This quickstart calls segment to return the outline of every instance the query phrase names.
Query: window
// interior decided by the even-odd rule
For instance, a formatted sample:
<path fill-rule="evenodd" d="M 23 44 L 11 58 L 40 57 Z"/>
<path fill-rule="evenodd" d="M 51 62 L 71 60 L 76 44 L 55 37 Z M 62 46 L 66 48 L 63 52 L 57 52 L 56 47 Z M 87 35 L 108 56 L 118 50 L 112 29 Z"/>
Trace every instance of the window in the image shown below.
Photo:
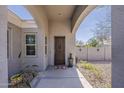
<path fill-rule="evenodd" d="M 7 58 L 10 59 L 11 55 L 11 32 L 12 30 L 9 26 L 7 29 Z"/>
<path fill-rule="evenodd" d="M 36 34 L 34 33 L 27 33 L 26 36 L 26 56 L 35 56 L 36 54 Z"/>
<path fill-rule="evenodd" d="M 10 41 L 9 43 L 10 37 L 10 32 L 9 34 L 10 29 L 8 27 L 7 34 L 7 58 L 11 57 L 10 56 Z"/>

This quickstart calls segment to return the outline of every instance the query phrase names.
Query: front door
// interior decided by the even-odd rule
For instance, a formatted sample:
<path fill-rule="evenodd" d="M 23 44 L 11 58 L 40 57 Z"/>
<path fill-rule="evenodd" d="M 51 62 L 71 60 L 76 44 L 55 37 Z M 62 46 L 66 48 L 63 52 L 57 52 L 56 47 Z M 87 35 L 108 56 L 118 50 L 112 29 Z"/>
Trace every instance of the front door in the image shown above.
<path fill-rule="evenodd" d="M 64 65 L 65 63 L 65 37 L 55 37 L 55 65 Z"/>

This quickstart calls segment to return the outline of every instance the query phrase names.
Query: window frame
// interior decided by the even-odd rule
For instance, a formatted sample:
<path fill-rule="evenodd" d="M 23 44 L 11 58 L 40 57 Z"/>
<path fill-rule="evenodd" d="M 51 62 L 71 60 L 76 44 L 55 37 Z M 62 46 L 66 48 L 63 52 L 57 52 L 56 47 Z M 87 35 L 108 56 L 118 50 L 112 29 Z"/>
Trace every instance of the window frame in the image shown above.
<path fill-rule="evenodd" d="M 12 38 L 11 39 L 12 35 L 11 32 L 12 34 L 12 28 L 11 27 L 7 27 L 7 58 L 9 61 L 12 57 L 12 54 L 11 54 L 13 50 L 12 49 L 12 40 L 11 42 Z"/>
<path fill-rule="evenodd" d="M 24 38 L 24 42 L 25 52 L 25 57 L 37 57 L 37 33 L 35 32 L 25 32 Z M 26 44 L 26 36 L 29 35 L 35 35 L 35 44 Z M 35 46 L 35 55 L 27 55 L 27 46 Z"/>

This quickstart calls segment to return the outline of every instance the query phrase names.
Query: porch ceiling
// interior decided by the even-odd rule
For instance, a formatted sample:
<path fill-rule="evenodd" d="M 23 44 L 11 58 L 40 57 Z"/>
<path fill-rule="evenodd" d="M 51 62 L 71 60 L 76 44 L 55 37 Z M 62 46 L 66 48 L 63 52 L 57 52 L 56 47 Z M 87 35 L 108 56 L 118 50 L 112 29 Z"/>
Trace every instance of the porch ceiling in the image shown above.
<path fill-rule="evenodd" d="M 45 10 L 49 20 L 66 20 L 72 17 L 73 12 L 76 6 L 74 5 L 53 5 L 55 6 L 51 5 L 46 5 L 42 7 L 45 9 L 43 10 Z"/>

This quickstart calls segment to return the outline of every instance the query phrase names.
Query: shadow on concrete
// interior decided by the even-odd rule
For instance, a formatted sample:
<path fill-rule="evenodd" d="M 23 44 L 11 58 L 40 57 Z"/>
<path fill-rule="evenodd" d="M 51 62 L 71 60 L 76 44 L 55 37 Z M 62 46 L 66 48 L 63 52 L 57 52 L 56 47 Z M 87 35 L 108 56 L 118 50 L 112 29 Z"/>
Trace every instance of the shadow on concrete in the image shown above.
<path fill-rule="evenodd" d="M 36 88 L 82 88 L 82 85 L 78 75 L 77 71 L 75 67 L 71 68 L 61 69 L 57 69 L 49 67 L 45 72 L 40 72 L 39 79 L 39 81 L 37 85 L 36 84 Z"/>

